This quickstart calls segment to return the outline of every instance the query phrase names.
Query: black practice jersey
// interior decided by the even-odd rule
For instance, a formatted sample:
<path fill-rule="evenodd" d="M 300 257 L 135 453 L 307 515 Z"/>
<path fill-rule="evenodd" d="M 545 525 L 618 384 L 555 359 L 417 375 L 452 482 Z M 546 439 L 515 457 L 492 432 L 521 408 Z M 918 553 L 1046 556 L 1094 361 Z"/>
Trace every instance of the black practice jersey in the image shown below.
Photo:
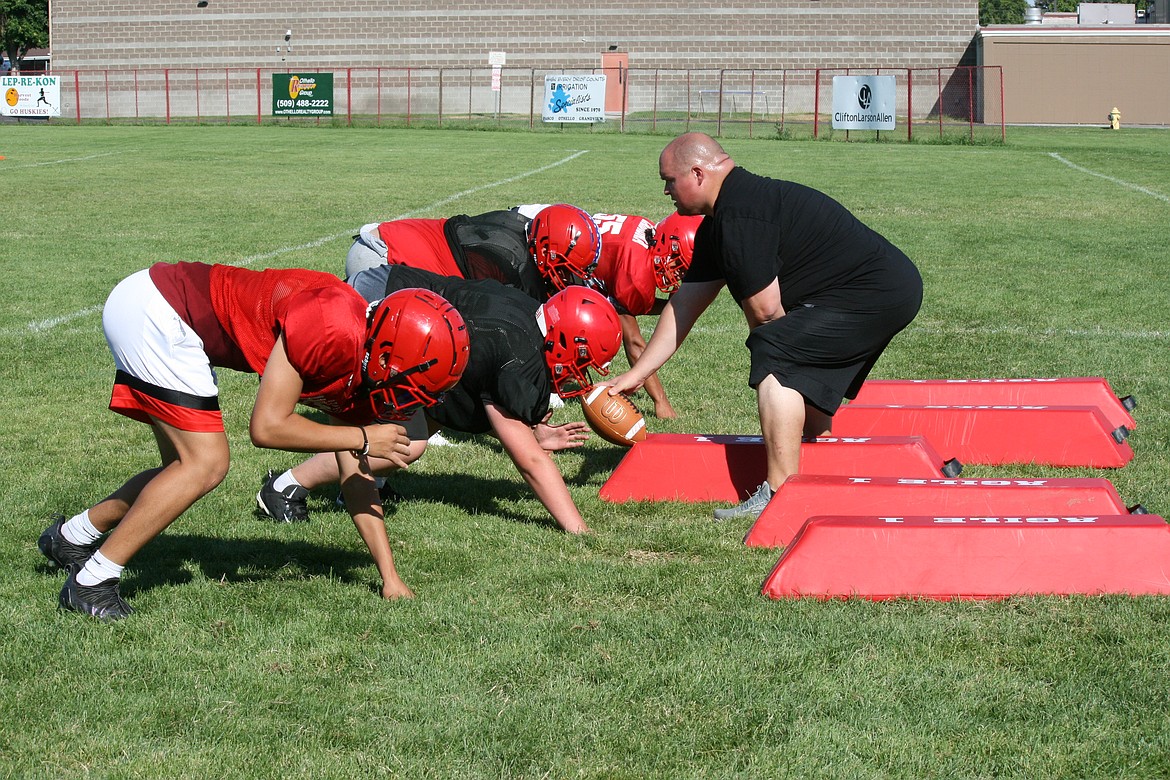
<path fill-rule="evenodd" d="M 492 280 L 467 280 L 437 275 L 424 270 L 398 265 L 378 267 L 362 274 L 378 272 L 386 278 L 384 294 L 414 287 L 428 289 L 444 297 L 461 313 L 468 327 L 470 350 L 467 366 L 459 383 L 446 394 L 442 403 L 427 410 L 427 415 L 446 428 L 467 433 L 485 433 L 492 429 L 483 404 L 490 401 L 530 425 L 538 424 L 548 412 L 552 384 L 544 353 L 544 339 L 536 320 L 540 303 L 519 290 Z"/>

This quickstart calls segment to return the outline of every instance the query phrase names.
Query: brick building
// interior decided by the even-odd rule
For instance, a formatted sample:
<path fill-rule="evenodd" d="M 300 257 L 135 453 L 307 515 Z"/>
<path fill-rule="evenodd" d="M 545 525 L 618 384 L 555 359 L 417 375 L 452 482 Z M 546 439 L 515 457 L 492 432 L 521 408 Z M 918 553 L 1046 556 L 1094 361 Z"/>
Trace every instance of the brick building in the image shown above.
<path fill-rule="evenodd" d="M 630 69 L 951 67 L 960 64 L 978 29 L 977 0 L 941 3 L 934 0 L 769 0 L 722 5 L 684 0 L 665 3 L 642 0 L 590 0 L 562 6 L 533 5 L 499 0 L 427 0 L 325 0 L 311 5 L 275 4 L 266 0 L 114 0 L 98 4 L 76 0 L 52 0 L 49 15 L 54 70 L 279 67 L 290 62 L 301 68 L 484 66 L 490 51 L 506 52 L 508 68 L 600 68 L 600 54 L 612 50 L 627 55 Z"/>

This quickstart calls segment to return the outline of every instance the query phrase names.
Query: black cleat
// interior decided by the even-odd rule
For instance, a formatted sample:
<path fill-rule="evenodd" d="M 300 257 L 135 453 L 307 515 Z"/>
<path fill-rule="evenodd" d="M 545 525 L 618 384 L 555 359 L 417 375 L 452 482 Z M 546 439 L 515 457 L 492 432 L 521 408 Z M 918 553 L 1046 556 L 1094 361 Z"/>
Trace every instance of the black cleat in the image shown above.
<path fill-rule="evenodd" d="M 378 484 L 378 494 L 384 510 L 388 511 L 393 509 L 398 503 L 406 501 L 405 496 L 395 489 L 389 479 L 382 477 L 377 477 L 376 481 Z M 343 510 L 347 509 L 343 493 L 339 493 L 336 498 L 336 506 Z"/>
<path fill-rule="evenodd" d="M 280 473 L 270 469 L 256 497 L 258 513 L 281 523 L 308 522 L 310 518 L 307 506 L 308 489 L 298 485 L 292 485 L 279 492 L 272 485 Z"/>
<path fill-rule="evenodd" d="M 60 593 L 58 607 L 86 614 L 103 621 L 113 621 L 127 617 L 135 611 L 121 596 L 118 589 L 119 580 L 115 578 L 108 579 L 93 586 L 82 586 L 76 582 L 77 571 L 71 571 Z"/>
<path fill-rule="evenodd" d="M 68 570 L 82 567 L 100 546 L 99 541 L 88 545 L 79 545 L 69 542 L 63 535 L 61 531 L 63 525 L 66 521 L 64 515 L 58 513 L 52 516 L 52 523 L 40 536 L 37 543 L 40 550 L 47 559 L 59 568 Z"/>

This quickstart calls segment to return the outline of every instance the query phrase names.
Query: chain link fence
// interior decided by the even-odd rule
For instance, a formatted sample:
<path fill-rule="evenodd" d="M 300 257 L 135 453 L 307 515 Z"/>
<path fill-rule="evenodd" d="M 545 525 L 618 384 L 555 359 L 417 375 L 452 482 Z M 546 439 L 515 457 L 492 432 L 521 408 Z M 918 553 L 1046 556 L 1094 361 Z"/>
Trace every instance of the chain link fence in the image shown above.
<path fill-rule="evenodd" d="M 356 126 L 412 126 L 673 134 L 696 130 L 723 137 L 921 140 L 950 137 L 968 140 L 1004 140 L 1003 79 L 1000 67 L 963 66 L 925 69 L 697 69 L 596 68 L 592 72 L 607 75 L 605 120 L 580 126 L 541 120 L 545 76 L 558 72 L 525 68 L 349 68 L 334 72 L 331 116 L 295 117 L 273 116 L 273 74 L 315 72 L 311 69 L 172 68 L 152 70 L 55 72 L 61 81 L 61 121 L 119 123 L 311 123 Z M 893 75 L 897 89 L 895 131 L 834 130 L 832 119 L 832 78 L 841 75 Z"/>

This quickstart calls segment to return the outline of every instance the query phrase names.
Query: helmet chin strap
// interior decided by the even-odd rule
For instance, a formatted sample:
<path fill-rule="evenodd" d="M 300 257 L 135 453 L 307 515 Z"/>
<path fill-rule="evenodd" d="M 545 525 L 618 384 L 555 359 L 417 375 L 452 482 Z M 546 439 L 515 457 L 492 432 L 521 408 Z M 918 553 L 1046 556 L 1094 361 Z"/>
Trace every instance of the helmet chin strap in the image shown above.
<path fill-rule="evenodd" d="M 406 377 L 412 374 L 424 371 L 437 364 L 438 360 L 436 357 L 394 374 L 392 378 L 395 379 Z"/>
<path fill-rule="evenodd" d="M 362 366 L 363 384 L 369 389 L 379 389 L 393 384 L 398 380 L 427 370 L 438 362 L 438 358 L 433 358 L 399 372 L 395 373 L 384 383 L 378 383 L 368 378 L 367 366 L 370 359 L 371 353 L 368 351 L 363 359 Z"/>

